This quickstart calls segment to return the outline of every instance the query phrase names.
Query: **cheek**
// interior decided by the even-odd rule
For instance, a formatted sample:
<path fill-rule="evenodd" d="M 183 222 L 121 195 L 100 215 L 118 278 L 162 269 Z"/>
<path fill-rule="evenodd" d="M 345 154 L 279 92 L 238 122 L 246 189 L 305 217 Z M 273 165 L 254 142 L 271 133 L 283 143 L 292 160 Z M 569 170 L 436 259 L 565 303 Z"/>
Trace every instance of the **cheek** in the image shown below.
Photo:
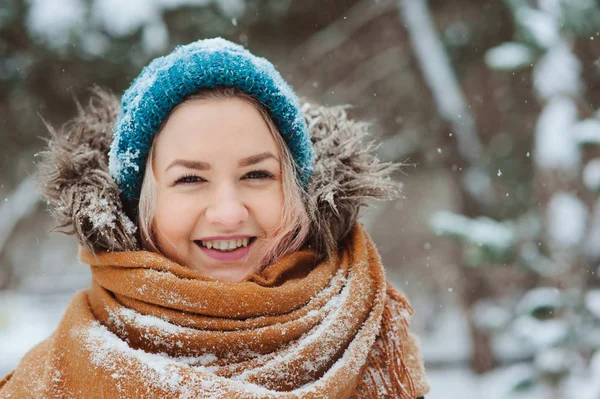
<path fill-rule="evenodd" d="M 188 242 L 194 226 L 195 219 L 193 215 L 198 205 L 194 206 L 194 201 L 190 201 L 185 198 L 181 198 L 166 194 L 159 194 L 157 200 L 157 205 L 154 222 L 157 233 L 157 240 L 161 243 L 167 240 L 177 246 Z"/>
<path fill-rule="evenodd" d="M 254 201 L 254 213 L 258 222 L 262 228 L 268 231 L 273 231 L 278 225 L 282 217 L 283 205 L 283 197 L 281 192 L 275 192 L 268 195 L 261 196 L 261 197 L 258 201 Z"/>

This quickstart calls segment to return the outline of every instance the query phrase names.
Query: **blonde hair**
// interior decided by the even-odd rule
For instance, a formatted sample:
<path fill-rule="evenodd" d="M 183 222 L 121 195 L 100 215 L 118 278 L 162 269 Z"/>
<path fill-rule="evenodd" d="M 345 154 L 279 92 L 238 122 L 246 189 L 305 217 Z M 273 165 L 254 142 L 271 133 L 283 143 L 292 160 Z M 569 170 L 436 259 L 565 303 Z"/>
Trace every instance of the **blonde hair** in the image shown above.
<path fill-rule="evenodd" d="M 302 247 L 310 233 L 310 221 L 305 205 L 308 195 L 299 182 L 296 172 L 297 168 L 290 151 L 266 109 L 257 99 L 237 88 L 231 87 L 218 87 L 210 89 L 204 89 L 187 97 L 171 111 L 171 113 L 180 105 L 186 101 L 199 100 L 223 100 L 233 98 L 240 98 L 250 103 L 260 112 L 270 131 L 281 156 L 281 163 L 283 198 L 283 209 L 279 225 L 275 229 L 275 233 L 268 243 L 265 254 L 259 261 L 261 269 L 265 266 L 276 262 L 287 254 L 294 252 Z M 154 221 L 157 197 L 157 184 L 153 168 L 154 144 L 168 118 L 167 116 L 154 138 L 148 156 L 138 206 L 138 224 L 144 249 L 162 253 L 155 240 Z"/>

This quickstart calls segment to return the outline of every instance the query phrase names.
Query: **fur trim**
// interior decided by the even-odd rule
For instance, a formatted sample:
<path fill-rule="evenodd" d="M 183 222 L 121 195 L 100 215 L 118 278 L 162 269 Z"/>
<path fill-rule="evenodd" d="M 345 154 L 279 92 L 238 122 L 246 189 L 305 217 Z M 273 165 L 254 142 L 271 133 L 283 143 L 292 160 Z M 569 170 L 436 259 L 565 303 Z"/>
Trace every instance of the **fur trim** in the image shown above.
<path fill-rule="evenodd" d="M 42 160 L 38 177 L 40 181 L 40 190 L 50 206 L 50 211 L 59 223 L 55 230 L 76 235 L 80 245 L 93 252 L 134 250 L 138 248 L 138 243 L 135 235 L 136 227 L 124 213 L 117 186 L 111 178 L 108 171 L 108 153 L 111 142 L 113 125 L 118 115 L 118 102 L 114 95 L 95 87 L 92 98 L 84 109 L 78 102 L 78 115 L 57 131 L 47 125 L 51 136 L 46 150 L 40 153 Z"/>
<path fill-rule="evenodd" d="M 389 177 L 401 164 L 380 162 L 374 154 L 378 147 L 374 142 L 367 142 L 368 124 L 348 119 L 346 111 L 348 106 L 325 107 L 304 102 L 302 109 L 305 115 L 316 154 L 316 165 L 309 187 L 308 194 L 312 204 L 308 207 L 311 220 L 311 230 L 310 241 L 319 254 L 330 256 L 337 250 L 338 244 L 346 238 L 358 218 L 361 206 L 367 205 L 365 200 L 370 199 L 392 200 L 401 197 L 400 184 Z"/>
<path fill-rule="evenodd" d="M 86 108 L 78 104 L 78 115 L 58 132 L 49 127 L 51 137 L 48 141 L 48 148 L 43 153 L 39 177 L 42 195 L 46 198 L 52 213 L 59 223 L 57 230 L 76 235 L 80 244 L 91 252 L 135 250 L 141 248 L 134 224 L 127 215 L 122 197 L 108 170 L 108 153 L 112 139 L 113 128 L 119 112 L 119 101 L 114 95 L 96 87 Z M 345 107 L 328 107 L 305 103 L 302 107 L 310 132 L 316 156 L 315 169 L 309 185 L 307 206 L 311 221 L 311 231 L 308 244 L 312 246 L 325 258 L 336 252 L 338 244 L 347 237 L 358 217 L 360 207 L 366 205 L 365 200 L 371 198 L 389 200 L 400 197 L 399 184 L 389 177 L 401 164 L 380 163 L 374 154 L 377 148 L 373 142 L 365 142 L 368 124 L 348 120 Z"/>

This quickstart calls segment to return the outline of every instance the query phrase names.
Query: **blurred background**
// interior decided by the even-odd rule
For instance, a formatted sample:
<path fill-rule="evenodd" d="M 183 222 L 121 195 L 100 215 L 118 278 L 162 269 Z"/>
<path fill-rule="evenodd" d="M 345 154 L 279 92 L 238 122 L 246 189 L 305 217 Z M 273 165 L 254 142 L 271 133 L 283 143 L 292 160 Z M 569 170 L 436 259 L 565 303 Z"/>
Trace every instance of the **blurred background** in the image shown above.
<path fill-rule="evenodd" d="M 351 117 L 371 122 L 373 138 L 384 143 L 378 150 L 382 159 L 408 163 L 397 177 L 403 184 L 404 198 L 396 202 L 374 204 L 361 215 L 380 251 L 390 279 L 406 292 L 416 311 L 412 325 L 420 337 L 433 389 L 428 399 L 489 398 L 600 399 L 600 200 L 600 4 L 593 0 L 129 0 L 0 0 L 0 375 L 11 371 L 25 352 L 53 331 L 71 295 L 91 282 L 88 267 L 77 262 L 75 238 L 49 232 L 55 226 L 35 190 L 36 155 L 48 137 L 44 122 L 58 127 L 76 114 L 75 99 L 86 103 L 95 84 L 120 94 L 151 59 L 199 38 L 223 36 L 272 61 L 301 97 L 328 105 L 352 104 Z"/>

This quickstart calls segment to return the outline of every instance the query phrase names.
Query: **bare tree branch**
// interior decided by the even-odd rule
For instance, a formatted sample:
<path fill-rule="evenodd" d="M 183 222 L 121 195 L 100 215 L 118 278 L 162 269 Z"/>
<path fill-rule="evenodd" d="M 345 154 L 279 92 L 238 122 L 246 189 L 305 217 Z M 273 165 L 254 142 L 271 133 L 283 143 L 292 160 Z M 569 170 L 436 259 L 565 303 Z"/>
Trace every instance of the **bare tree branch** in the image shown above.
<path fill-rule="evenodd" d="M 328 53 L 341 46 L 344 42 L 350 38 L 352 33 L 377 17 L 393 10 L 394 6 L 392 2 L 375 2 L 372 0 L 361 0 L 342 16 L 311 37 L 304 43 L 294 50 L 290 59 L 297 60 L 301 60 L 304 65 L 310 65 L 319 60 Z"/>
<path fill-rule="evenodd" d="M 413 50 L 419 63 L 426 82 L 431 90 L 440 114 L 450 125 L 457 138 L 458 144 L 458 150 L 462 158 L 474 165 L 481 154 L 482 146 L 476 131 L 475 120 L 468 108 L 466 101 L 443 45 L 436 33 L 426 0 L 398 0 L 398 6 L 405 25 L 409 33 Z"/>
<path fill-rule="evenodd" d="M 323 91 L 328 92 L 333 91 L 348 102 L 352 102 L 361 96 L 377 82 L 397 72 L 402 66 L 404 50 L 404 46 L 395 46 L 386 49 L 367 59 L 367 61 L 360 64 L 350 73 L 348 77 L 343 78 L 332 87 Z"/>

